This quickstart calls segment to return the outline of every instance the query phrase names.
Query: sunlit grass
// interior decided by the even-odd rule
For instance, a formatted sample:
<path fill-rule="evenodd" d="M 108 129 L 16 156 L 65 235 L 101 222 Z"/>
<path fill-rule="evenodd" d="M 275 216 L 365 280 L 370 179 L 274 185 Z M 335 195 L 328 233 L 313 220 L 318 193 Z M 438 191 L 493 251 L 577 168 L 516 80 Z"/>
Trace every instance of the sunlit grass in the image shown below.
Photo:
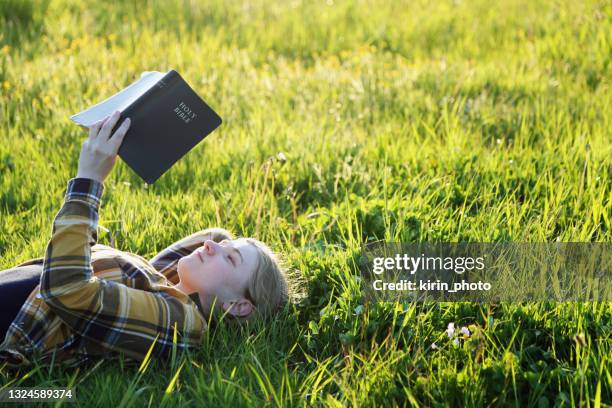
<path fill-rule="evenodd" d="M 117 248 L 151 257 L 171 242 L 207 226 L 220 225 L 244 236 L 257 236 L 285 255 L 291 267 L 304 273 L 311 296 L 274 326 L 239 335 L 224 327 L 210 331 L 202 349 L 164 365 L 152 360 L 144 371 L 109 361 L 77 371 L 56 366 L 12 373 L 0 370 L 0 383 L 28 386 L 65 386 L 72 381 L 82 406 L 225 404 L 230 405 L 339 404 L 378 405 L 393 399 L 397 404 L 506 405 L 593 405 L 610 400 L 610 304 L 364 304 L 352 258 L 366 240 L 427 241 L 610 242 L 610 43 L 610 7 L 601 2 L 537 1 L 286 1 L 135 1 L 123 3 L 58 0 L 53 2 L 1 1 L 0 84 L 0 270 L 42 255 L 68 179 L 76 174 L 79 146 L 86 135 L 67 117 L 127 86 L 144 71 L 176 69 L 223 118 L 224 124 L 152 186 L 147 186 L 121 161 L 107 181 L 99 223 L 111 232 Z M 449 322 L 476 329 L 456 346 L 445 332 Z M 100 230 L 100 243 L 110 244 L 110 235 Z"/>

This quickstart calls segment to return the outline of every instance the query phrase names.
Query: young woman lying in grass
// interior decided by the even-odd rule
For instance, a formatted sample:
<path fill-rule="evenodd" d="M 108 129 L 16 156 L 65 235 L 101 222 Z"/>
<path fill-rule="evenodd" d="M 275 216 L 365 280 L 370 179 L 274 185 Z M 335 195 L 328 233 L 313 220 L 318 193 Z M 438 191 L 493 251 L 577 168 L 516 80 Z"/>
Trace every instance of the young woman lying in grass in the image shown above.
<path fill-rule="evenodd" d="M 167 356 L 172 349 L 176 329 L 176 348 L 183 349 L 199 346 L 209 318 L 223 318 L 241 322 L 272 317 L 288 302 L 288 289 L 286 277 L 275 256 L 266 245 L 252 238 L 233 238 L 227 231 L 217 228 L 200 231 L 175 243 L 150 260 L 97 243 L 98 212 L 104 187 L 103 183 L 115 163 L 118 149 L 130 125 L 127 118 L 110 138 L 109 136 L 120 116 L 116 113 L 92 126 L 81 150 L 77 176 L 69 181 L 64 203 L 54 220 L 51 239 L 46 248 L 45 257 L 27 262 L 9 270 L 0 272 L 0 341 L 0 364 L 27 365 L 34 358 L 78 364 L 88 359 L 115 357 L 120 353 L 133 360 L 141 360 L 155 341 L 153 352 L 155 356 Z"/>

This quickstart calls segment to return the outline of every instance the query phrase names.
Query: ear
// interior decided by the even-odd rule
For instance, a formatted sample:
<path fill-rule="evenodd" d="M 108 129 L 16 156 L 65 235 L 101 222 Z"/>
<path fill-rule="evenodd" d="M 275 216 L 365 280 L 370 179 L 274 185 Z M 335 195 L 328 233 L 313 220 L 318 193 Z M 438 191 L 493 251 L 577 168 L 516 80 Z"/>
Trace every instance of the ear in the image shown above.
<path fill-rule="evenodd" d="M 252 303 L 247 299 L 243 298 L 235 302 L 223 302 L 223 309 L 233 316 L 238 317 L 248 317 L 251 313 L 253 309 Z"/>

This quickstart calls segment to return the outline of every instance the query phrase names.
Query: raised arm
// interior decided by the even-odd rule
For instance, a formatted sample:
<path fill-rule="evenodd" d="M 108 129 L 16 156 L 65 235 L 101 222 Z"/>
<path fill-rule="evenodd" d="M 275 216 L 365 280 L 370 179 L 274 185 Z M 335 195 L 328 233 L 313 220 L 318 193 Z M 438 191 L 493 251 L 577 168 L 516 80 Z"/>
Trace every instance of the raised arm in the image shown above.
<path fill-rule="evenodd" d="M 198 312 L 196 305 L 173 296 L 159 296 L 154 293 L 128 287 L 121 284 L 94 277 L 91 262 L 91 248 L 97 241 L 98 212 L 104 187 L 102 182 L 112 167 L 105 168 L 103 161 L 110 163 L 110 158 L 115 156 L 123 135 L 118 135 L 119 130 L 110 138 L 103 131 L 109 131 L 114 124 L 111 119 L 109 126 L 93 127 L 100 135 L 90 133 L 89 145 L 84 144 L 79 163 L 78 177 L 69 181 L 63 206 L 54 219 L 51 239 L 46 248 L 41 279 L 40 296 L 51 309 L 71 328 L 82 336 L 112 350 L 123 352 L 131 358 L 142 359 L 155 339 L 159 335 L 155 354 L 166 353 L 172 346 L 173 326 L 179 331 L 178 347 L 182 348 L 199 343 L 202 333 L 206 328 L 206 323 Z"/>

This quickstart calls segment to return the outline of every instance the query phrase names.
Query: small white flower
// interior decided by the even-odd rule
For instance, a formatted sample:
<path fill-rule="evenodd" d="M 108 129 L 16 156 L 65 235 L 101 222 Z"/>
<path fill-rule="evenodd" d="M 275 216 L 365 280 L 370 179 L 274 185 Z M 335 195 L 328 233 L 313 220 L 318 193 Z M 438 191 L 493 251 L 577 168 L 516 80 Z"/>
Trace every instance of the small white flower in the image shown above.
<path fill-rule="evenodd" d="M 433 350 L 438 349 L 438 347 L 434 341 L 431 345 L 431 347 Z"/>
<path fill-rule="evenodd" d="M 463 335 L 468 336 L 470 336 L 470 332 L 468 328 L 464 326 L 462 327 L 461 327 L 460 331 Z"/>
<path fill-rule="evenodd" d="M 449 338 L 453 336 L 455 331 L 454 323 L 449 323 L 447 327 L 447 328 L 446 332 Z"/>
<path fill-rule="evenodd" d="M 456 346 L 460 345 L 459 344 L 459 338 L 455 338 L 453 341 L 453 344 Z"/>

